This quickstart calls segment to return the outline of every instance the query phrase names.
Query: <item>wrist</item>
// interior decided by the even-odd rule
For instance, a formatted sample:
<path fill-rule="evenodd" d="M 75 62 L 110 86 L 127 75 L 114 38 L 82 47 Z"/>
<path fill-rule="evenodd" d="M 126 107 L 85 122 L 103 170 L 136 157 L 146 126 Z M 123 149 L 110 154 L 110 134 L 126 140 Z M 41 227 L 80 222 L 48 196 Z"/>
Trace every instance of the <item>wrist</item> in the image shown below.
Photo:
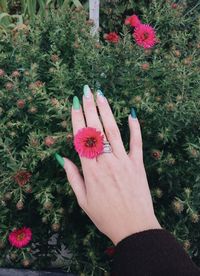
<path fill-rule="evenodd" d="M 153 218 L 147 222 L 143 223 L 140 224 L 142 225 L 137 225 L 136 227 L 135 223 L 127 225 L 127 226 L 117 230 L 115 234 L 110 237 L 110 238 L 115 246 L 123 239 L 133 234 L 147 230 L 156 229 L 162 229 L 162 228 L 158 221 L 156 217 Z"/>

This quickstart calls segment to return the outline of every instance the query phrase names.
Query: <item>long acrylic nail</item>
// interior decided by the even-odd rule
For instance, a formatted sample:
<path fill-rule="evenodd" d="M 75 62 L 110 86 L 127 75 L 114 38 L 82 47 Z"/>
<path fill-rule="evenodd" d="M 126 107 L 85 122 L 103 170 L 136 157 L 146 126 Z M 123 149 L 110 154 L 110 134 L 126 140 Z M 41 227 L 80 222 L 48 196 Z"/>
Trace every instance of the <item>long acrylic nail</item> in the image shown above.
<path fill-rule="evenodd" d="M 64 168 L 64 159 L 57 153 L 55 153 L 55 157 L 59 164 Z"/>
<path fill-rule="evenodd" d="M 74 96 L 73 99 L 73 109 L 78 110 L 80 109 L 80 105 L 79 100 L 77 96 Z"/>
<path fill-rule="evenodd" d="M 138 118 L 137 117 L 135 109 L 132 107 L 131 110 L 131 117 L 134 119 Z"/>
<path fill-rule="evenodd" d="M 99 88 L 97 91 L 97 96 L 99 99 L 99 100 L 103 102 L 104 100 L 105 102 L 105 97 L 103 93 Z"/>
<path fill-rule="evenodd" d="M 83 90 L 84 96 L 89 99 L 91 96 L 91 91 L 89 86 L 88 85 L 84 85 Z"/>

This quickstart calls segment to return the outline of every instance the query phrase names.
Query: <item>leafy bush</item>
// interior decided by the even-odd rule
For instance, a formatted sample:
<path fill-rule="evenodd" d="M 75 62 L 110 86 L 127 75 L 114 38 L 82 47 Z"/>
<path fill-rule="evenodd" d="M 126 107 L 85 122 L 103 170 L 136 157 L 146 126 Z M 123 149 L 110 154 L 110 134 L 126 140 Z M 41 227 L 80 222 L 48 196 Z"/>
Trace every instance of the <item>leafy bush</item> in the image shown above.
<path fill-rule="evenodd" d="M 1 201 L 0 218 L 1 223 L 0 234 L 0 256 L 1 266 L 48 268 L 63 245 L 71 252 L 59 265 L 64 269 L 84 275 L 106 275 L 113 259 L 104 252 L 112 243 L 96 229 L 84 212 L 80 210 L 75 197 L 66 179 L 65 173 L 58 165 L 54 157 L 55 152 L 68 157 L 80 166 L 79 158 L 74 150 L 70 112 L 73 95 L 77 95 L 81 100 L 83 84 L 88 84 L 94 91 L 99 87 L 103 90 L 111 105 L 127 151 L 129 138 L 127 118 L 132 106 L 136 108 L 142 129 L 144 148 L 144 159 L 157 217 L 163 227 L 171 231 L 183 245 L 196 263 L 200 266 L 199 245 L 199 210 L 200 189 L 199 182 L 200 148 L 199 128 L 200 124 L 199 107 L 199 75 L 200 57 L 199 16 L 195 8 L 191 11 L 186 5 L 179 5 L 174 9 L 169 2 L 152 1 L 147 7 L 139 3 L 137 7 L 140 12 L 140 18 L 143 23 L 148 23 L 155 27 L 159 41 L 153 49 L 143 49 L 134 42 L 131 27 L 123 25 L 125 14 L 121 19 L 119 43 L 110 43 L 104 40 L 102 31 L 100 41 L 90 35 L 91 22 L 87 18 L 87 13 L 81 9 L 52 10 L 44 20 L 39 18 L 33 25 L 19 25 L 12 31 L 2 36 L 0 43 L 0 139 L 1 169 L 0 180 L 1 186 L 0 197 Z M 33 234 L 31 243 L 23 248 L 12 247 L 7 239 L 13 228 L 30 227 Z M 55 232 L 57 236 L 57 244 L 47 243 Z M 20 176 L 26 175 L 24 183 Z"/>

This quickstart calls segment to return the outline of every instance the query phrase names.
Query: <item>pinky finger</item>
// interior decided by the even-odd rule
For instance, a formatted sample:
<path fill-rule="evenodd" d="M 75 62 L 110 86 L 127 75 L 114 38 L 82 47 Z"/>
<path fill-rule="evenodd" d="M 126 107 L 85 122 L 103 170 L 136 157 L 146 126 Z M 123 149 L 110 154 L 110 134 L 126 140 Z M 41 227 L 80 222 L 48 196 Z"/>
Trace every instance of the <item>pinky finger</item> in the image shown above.
<path fill-rule="evenodd" d="M 129 156 L 131 160 L 136 160 L 140 162 L 143 162 L 143 147 L 141 130 L 139 122 L 137 118 L 136 117 L 135 112 L 131 111 L 134 113 L 134 117 L 131 115 L 129 115 L 128 119 L 130 131 L 130 149 Z"/>

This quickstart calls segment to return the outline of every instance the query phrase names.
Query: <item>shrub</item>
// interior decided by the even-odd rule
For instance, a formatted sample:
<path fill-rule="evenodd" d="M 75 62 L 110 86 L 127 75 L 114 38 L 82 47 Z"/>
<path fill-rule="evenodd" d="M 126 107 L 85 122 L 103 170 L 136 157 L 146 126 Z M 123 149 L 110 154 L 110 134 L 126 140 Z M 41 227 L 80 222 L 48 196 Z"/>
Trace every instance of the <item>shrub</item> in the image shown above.
<path fill-rule="evenodd" d="M 1 222 L 0 237 L 1 266 L 17 267 L 30 265 L 34 268 L 48 268 L 63 245 L 71 252 L 59 265 L 66 270 L 85 275 L 100 275 L 109 271 L 112 260 L 106 249 L 113 244 L 96 229 L 84 212 L 80 209 L 64 173 L 53 157 L 56 152 L 71 159 L 80 167 L 79 159 L 74 149 L 70 114 L 72 98 L 76 94 L 81 100 L 83 84 L 88 84 L 94 91 L 101 88 L 110 102 L 127 151 L 129 138 L 127 119 L 131 106 L 135 107 L 141 124 L 143 137 L 144 159 L 157 217 L 163 227 L 173 232 L 196 263 L 200 266 L 199 247 L 199 167 L 200 163 L 199 140 L 199 127 L 200 123 L 199 108 L 199 73 L 200 57 L 199 17 L 195 9 L 188 13 L 188 7 L 183 5 L 173 8 L 170 3 L 153 1 L 148 7 L 141 6 L 140 20 L 144 23 L 148 23 L 155 27 L 158 41 L 152 49 L 144 49 L 135 43 L 130 26 L 121 25 L 120 40 L 116 43 L 103 40 L 104 34 L 100 34 L 100 41 L 90 35 L 91 22 L 87 18 L 87 13 L 81 9 L 52 10 L 45 19 L 38 18 L 34 25 L 19 25 L 12 31 L 1 37 L 0 46 L 0 139 L 1 169 L 0 181 L 1 185 L 0 197 L 1 201 L 0 218 Z M 12 247 L 8 240 L 9 235 L 14 228 L 30 227 L 32 234 L 32 240 L 26 247 L 20 248 Z M 57 243 L 53 244 L 48 242 L 55 232 Z"/>

